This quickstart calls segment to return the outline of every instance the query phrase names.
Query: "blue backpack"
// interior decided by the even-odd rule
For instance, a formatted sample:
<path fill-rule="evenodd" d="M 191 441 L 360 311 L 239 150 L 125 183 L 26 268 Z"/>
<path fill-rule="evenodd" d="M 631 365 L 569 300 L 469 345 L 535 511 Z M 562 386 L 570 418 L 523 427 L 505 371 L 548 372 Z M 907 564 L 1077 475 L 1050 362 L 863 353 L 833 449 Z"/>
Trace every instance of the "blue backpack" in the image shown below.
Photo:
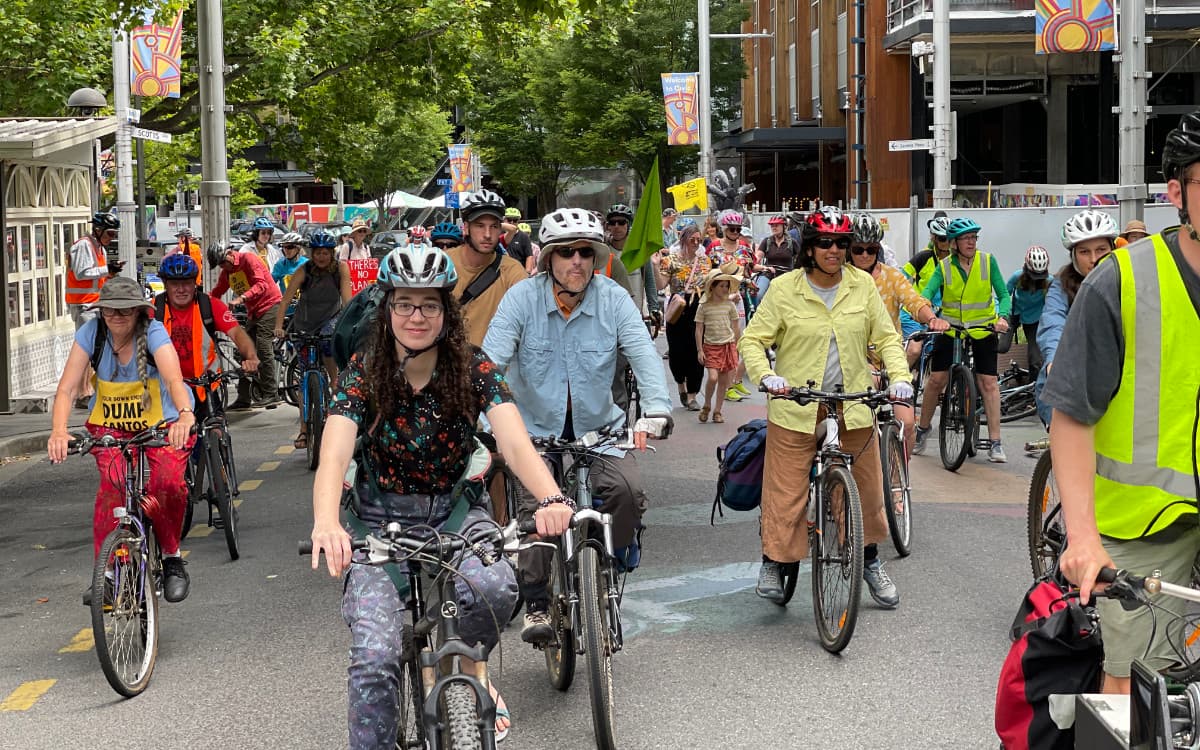
<path fill-rule="evenodd" d="M 719 512 L 723 518 L 722 504 L 733 511 L 750 511 L 759 507 L 761 500 L 767 430 L 767 419 L 755 419 L 739 427 L 736 435 L 724 446 L 719 446 L 716 451 L 719 468 L 718 482 L 710 522 L 715 524 L 715 517 Z"/>

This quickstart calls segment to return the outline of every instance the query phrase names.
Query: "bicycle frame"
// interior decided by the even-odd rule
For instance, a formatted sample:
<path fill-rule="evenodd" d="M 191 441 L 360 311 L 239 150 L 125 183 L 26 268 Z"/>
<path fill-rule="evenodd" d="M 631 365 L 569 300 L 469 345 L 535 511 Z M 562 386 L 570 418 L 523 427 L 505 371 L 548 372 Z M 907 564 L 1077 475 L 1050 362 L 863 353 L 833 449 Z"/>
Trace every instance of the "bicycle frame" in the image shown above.
<path fill-rule="evenodd" d="M 329 386 L 328 375 L 321 360 L 320 343 L 323 337 L 306 335 L 301 337 L 297 346 L 297 360 L 299 364 L 300 386 L 301 393 L 299 394 L 302 419 L 308 414 L 310 405 L 308 394 L 310 379 L 314 377 L 318 378 L 317 383 L 321 393 L 327 393 Z M 317 406 L 323 417 L 326 405 L 323 399 Z"/>

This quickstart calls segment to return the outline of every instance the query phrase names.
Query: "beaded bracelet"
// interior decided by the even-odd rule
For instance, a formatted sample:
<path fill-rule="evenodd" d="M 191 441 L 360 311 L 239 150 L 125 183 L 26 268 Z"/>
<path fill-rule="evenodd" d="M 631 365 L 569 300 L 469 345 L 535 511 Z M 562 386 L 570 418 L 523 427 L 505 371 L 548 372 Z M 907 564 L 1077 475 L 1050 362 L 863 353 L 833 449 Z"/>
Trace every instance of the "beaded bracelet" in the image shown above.
<path fill-rule="evenodd" d="M 538 503 L 538 510 L 544 509 L 554 504 L 564 504 L 572 511 L 576 511 L 576 503 L 571 499 L 561 494 L 557 494 L 546 497 Z"/>

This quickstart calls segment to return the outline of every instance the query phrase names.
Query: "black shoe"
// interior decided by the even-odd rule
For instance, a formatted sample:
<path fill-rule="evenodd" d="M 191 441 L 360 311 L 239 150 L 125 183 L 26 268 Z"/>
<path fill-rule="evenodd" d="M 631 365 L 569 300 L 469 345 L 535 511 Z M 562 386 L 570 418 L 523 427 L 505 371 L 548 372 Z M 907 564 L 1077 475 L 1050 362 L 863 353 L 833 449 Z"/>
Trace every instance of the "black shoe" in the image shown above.
<path fill-rule="evenodd" d="M 257 408 L 276 409 L 281 400 L 278 395 L 268 397 L 264 397 L 254 400 L 251 404 L 251 408 Z"/>
<path fill-rule="evenodd" d="M 251 401 L 239 399 L 226 407 L 227 411 L 244 411 L 252 408 Z"/>
<path fill-rule="evenodd" d="M 182 601 L 188 596 L 190 583 L 190 579 L 185 569 L 186 563 L 181 557 L 164 557 L 162 566 L 164 581 L 164 597 L 168 602 L 175 603 Z"/>

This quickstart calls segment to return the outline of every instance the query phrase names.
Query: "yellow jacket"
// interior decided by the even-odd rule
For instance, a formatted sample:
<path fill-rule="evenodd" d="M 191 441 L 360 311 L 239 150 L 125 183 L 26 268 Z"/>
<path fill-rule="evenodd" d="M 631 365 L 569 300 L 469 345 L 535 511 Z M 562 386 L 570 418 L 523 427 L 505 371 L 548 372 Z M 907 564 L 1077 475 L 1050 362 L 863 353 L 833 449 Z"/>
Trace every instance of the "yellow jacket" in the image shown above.
<path fill-rule="evenodd" d="M 911 380 L 901 340 L 871 276 L 860 270 L 846 265 L 831 311 L 813 290 L 804 270 L 793 271 L 775 279 L 744 332 L 738 347 L 753 382 L 758 383 L 769 374 L 783 376 L 791 386 L 803 386 L 810 380 L 820 383 L 823 378 L 832 333 L 837 343 L 846 392 L 866 391 L 872 384 L 867 362 L 867 344 L 874 344 L 894 382 Z M 812 434 L 816 428 L 817 405 L 800 406 L 783 398 L 769 401 L 768 417 L 771 422 L 790 430 Z M 843 414 L 847 430 L 872 426 L 872 411 L 864 405 L 848 405 Z M 776 344 L 776 363 L 773 371 L 764 350 Z"/>

